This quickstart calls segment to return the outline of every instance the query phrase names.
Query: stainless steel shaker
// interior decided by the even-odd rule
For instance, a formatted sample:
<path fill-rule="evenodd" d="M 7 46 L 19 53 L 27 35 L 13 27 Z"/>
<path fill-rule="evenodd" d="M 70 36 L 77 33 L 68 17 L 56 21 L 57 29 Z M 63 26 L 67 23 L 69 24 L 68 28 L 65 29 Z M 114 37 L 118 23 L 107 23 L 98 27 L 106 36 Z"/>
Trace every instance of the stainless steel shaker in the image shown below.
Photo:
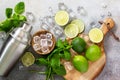
<path fill-rule="evenodd" d="M 3 45 L 0 51 L 0 76 L 4 76 L 8 74 L 8 73 L 12 68 L 19 58 L 23 53 L 27 46 L 30 39 L 30 32 L 32 28 L 28 23 L 24 23 L 23 26 L 15 29 L 10 33 Z"/>

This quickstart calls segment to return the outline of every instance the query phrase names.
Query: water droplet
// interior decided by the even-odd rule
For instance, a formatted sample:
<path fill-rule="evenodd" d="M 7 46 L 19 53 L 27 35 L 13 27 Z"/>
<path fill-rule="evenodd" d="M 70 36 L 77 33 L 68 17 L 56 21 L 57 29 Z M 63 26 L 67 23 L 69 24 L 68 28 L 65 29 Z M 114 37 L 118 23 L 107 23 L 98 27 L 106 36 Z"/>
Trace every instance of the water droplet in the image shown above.
<path fill-rule="evenodd" d="M 27 21 L 30 22 L 30 23 L 35 21 L 35 17 L 32 12 L 26 12 Z"/>
<path fill-rule="evenodd" d="M 48 41 L 48 45 L 50 48 L 53 44 L 53 42 L 50 38 Z"/>
<path fill-rule="evenodd" d="M 34 36 L 33 39 L 34 43 L 40 43 L 40 37 L 38 36 Z"/>
<path fill-rule="evenodd" d="M 40 45 L 38 44 L 33 44 L 33 47 L 35 51 L 37 51 L 41 49 Z"/>
<path fill-rule="evenodd" d="M 46 35 L 47 39 L 52 39 L 52 34 L 51 33 L 47 33 Z"/>
<path fill-rule="evenodd" d="M 87 14 L 86 10 L 84 9 L 85 8 L 80 6 L 77 8 L 77 12 L 82 16 L 86 16 Z"/>
<path fill-rule="evenodd" d="M 103 9 L 107 8 L 107 4 L 106 3 L 103 3 L 101 4 L 102 8 L 105 8 Z"/>
<path fill-rule="evenodd" d="M 24 68 L 21 64 L 19 67 L 19 70 L 22 70 Z"/>
<path fill-rule="evenodd" d="M 43 47 L 48 46 L 47 39 L 41 39 L 40 41 L 40 45 Z"/>
<path fill-rule="evenodd" d="M 58 6 L 59 10 L 67 10 L 67 6 L 63 3 L 59 3 Z"/>

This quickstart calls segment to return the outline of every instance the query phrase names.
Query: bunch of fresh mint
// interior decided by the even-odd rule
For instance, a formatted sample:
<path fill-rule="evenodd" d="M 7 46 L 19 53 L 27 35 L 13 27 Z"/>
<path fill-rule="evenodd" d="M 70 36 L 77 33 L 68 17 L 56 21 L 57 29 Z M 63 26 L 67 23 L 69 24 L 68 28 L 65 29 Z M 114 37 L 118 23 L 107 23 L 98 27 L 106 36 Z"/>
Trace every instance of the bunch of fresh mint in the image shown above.
<path fill-rule="evenodd" d="M 60 60 L 63 59 L 68 60 L 68 62 L 71 58 L 71 54 L 69 50 L 72 46 L 66 41 L 68 40 L 63 41 L 59 39 L 56 43 L 56 45 L 55 49 L 50 53 L 51 54 L 46 57 L 48 58 L 39 58 L 36 60 L 36 64 L 40 66 L 43 65 L 45 65 L 47 68 L 45 72 L 41 72 L 46 74 L 46 80 L 50 80 L 48 79 L 53 80 L 54 80 L 53 75 L 54 74 L 56 74 L 62 76 L 66 74 L 66 71 L 64 67 L 61 63 Z M 41 73 L 40 71 L 39 73 Z"/>
<path fill-rule="evenodd" d="M 7 19 L 3 20 L 5 21 L 0 22 L 0 31 L 3 31 L 8 32 L 13 28 L 15 28 L 19 26 L 21 22 L 22 22 L 26 21 L 26 17 L 23 15 L 22 14 L 25 10 L 25 6 L 24 2 L 20 2 L 17 4 L 16 5 L 14 8 L 14 13 L 12 8 L 6 8 L 6 13 L 5 11 Z"/>

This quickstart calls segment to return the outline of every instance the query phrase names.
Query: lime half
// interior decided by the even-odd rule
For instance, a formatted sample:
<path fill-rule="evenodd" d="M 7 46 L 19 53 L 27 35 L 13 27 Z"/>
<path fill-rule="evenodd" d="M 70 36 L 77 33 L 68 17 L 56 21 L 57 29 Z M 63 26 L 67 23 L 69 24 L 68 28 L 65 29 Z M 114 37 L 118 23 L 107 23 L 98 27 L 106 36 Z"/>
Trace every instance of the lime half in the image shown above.
<path fill-rule="evenodd" d="M 90 30 L 89 33 L 89 37 L 92 42 L 96 43 L 100 43 L 103 39 L 103 33 L 100 29 L 96 28 L 94 28 Z"/>
<path fill-rule="evenodd" d="M 35 59 L 35 58 L 31 52 L 26 52 L 22 57 L 22 62 L 24 66 L 28 67 L 32 65 L 33 63 L 34 65 Z"/>
<path fill-rule="evenodd" d="M 73 24 L 70 24 L 66 26 L 64 30 L 66 36 L 70 38 L 73 38 L 77 36 L 79 32 L 79 29 L 77 25 Z"/>
<path fill-rule="evenodd" d="M 58 25 L 63 26 L 67 24 L 69 20 L 69 15 L 66 11 L 60 10 L 62 11 L 58 11 L 55 16 L 55 21 Z"/>
<path fill-rule="evenodd" d="M 82 21 L 83 20 L 78 19 L 74 20 L 70 23 L 75 24 L 77 25 L 79 29 L 79 33 L 83 32 L 85 27 L 84 22 Z"/>

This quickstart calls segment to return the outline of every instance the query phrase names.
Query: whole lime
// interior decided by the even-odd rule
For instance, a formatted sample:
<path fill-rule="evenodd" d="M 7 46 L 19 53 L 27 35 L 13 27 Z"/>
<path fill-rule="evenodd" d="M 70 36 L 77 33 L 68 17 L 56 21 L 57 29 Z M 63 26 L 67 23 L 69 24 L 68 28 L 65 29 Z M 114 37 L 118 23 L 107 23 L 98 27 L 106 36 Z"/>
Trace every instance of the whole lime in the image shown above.
<path fill-rule="evenodd" d="M 75 57 L 74 55 L 73 62 L 72 60 L 73 65 L 75 68 L 77 70 L 81 72 L 86 72 L 88 69 L 88 65 L 89 67 L 87 59 L 83 56 L 81 55 L 76 55 Z"/>
<path fill-rule="evenodd" d="M 91 45 L 86 51 L 85 55 L 87 59 L 91 61 L 95 61 L 99 59 L 101 56 L 101 51 L 100 47 L 94 44 L 95 45 Z"/>
<path fill-rule="evenodd" d="M 84 41 L 85 40 L 79 37 L 77 37 L 73 39 L 71 45 L 72 43 L 72 49 L 78 53 L 79 53 L 83 52 L 86 46 L 86 42 Z"/>

